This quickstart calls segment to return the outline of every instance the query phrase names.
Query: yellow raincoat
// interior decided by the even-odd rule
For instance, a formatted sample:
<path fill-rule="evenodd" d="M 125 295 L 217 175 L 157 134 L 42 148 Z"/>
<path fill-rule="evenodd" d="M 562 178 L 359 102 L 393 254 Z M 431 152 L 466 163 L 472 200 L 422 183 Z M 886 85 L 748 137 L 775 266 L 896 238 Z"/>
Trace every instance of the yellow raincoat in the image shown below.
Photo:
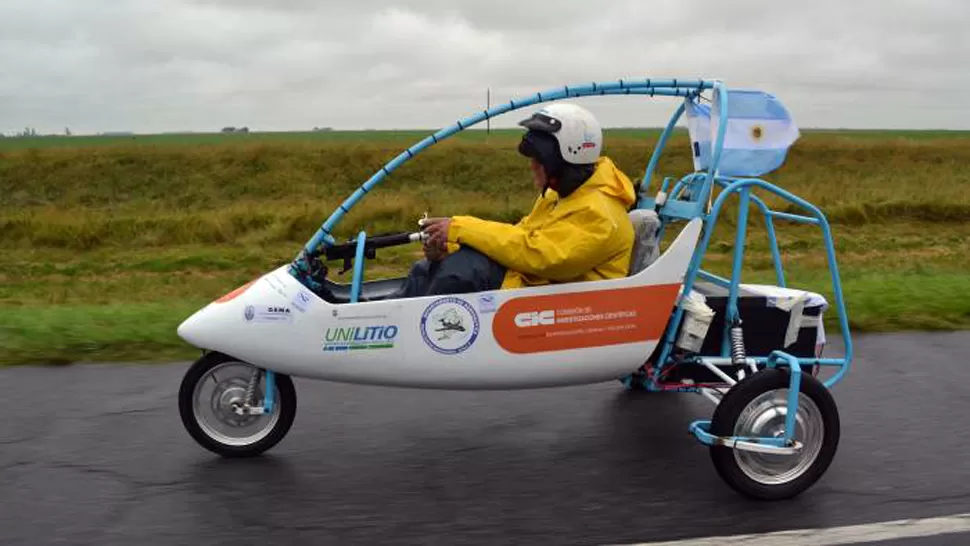
<path fill-rule="evenodd" d="M 459 245 L 467 245 L 481 252 L 508 269 L 501 288 L 508 289 L 549 284 L 618 278 L 628 275 L 634 237 L 634 231 L 627 212 L 635 199 L 633 183 L 609 158 L 601 157 L 598 161 L 593 175 L 573 193 L 563 200 L 551 189 L 537 199 L 531 212 L 515 225 L 484 220 L 469 216 L 454 216 L 448 232 L 449 251 Z"/>

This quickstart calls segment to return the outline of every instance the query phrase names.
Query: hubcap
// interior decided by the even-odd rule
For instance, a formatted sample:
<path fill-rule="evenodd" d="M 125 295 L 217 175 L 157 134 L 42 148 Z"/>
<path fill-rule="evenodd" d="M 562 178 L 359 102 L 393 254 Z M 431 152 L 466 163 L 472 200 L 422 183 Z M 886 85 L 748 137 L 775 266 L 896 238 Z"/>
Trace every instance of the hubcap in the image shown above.
<path fill-rule="evenodd" d="M 206 434 L 221 443 L 233 446 L 246 446 L 259 441 L 270 433 L 278 419 L 279 411 L 275 410 L 269 415 L 248 415 L 243 411 L 246 389 L 254 367 L 240 362 L 226 362 L 218 365 L 209 370 L 196 384 L 193 397 L 193 407 L 194 417 Z M 264 398 L 265 385 L 261 378 L 254 393 L 254 404 L 259 405 Z M 279 389 L 275 388 L 275 398 L 279 400 Z"/>
<path fill-rule="evenodd" d="M 820 410 L 811 398 L 799 392 L 795 429 L 793 438 L 803 444 L 802 451 L 792 455 L 769 454 L 734 449 L 734 456 L 740 468 L 749 478 L 766 485 L 776 485 L 786 483 L 798 478 L 815 462 L 821 449 L 824 435 L 824 425 Z M 772 437 L 779 438 L 784 436 L 787 407 L 788 388 L 765 392 L 750 402 L 739 416 L 735 426 L 735 435 L 750 437 Z"/>

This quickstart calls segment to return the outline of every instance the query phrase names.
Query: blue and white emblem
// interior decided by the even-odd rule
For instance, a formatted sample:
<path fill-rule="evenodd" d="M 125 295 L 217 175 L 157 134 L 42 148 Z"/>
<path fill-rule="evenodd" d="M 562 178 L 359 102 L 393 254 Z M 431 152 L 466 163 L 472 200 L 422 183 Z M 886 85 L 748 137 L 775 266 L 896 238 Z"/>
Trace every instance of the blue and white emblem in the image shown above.
<path fill-rule="evenodd" d="M 479 333 L 480 325 L 479 318 L 472 306 L 461 298 L 447 297 L 438 300 L 431 304 L 424 312 L 421 319 L 421 329 L 422 337 L 426 344 L 434 350 L 443 354 L 458 354 L 468 349 L 475 341 Z"/>
<path fill-rule="evenodd" d="M 254 320 L 255 314 L 255 309 L 253 305 L 246 305 L 244 312 L 245 321 L 250 322 Z"/>
<path fill-rule="evenodd" d="M 484 314 L 497 312 L 497 305 L 496 296 L 493 294 L 484 294 L 478 296 L 478 308 L 480 313 Z"/>
<path fill-rule="evenodd" d="M 307 311 L 312 302 L 312 298 L 308 292 L 304 290 L 300 290 L 294 297 L 291 301 L 292 306 L 302 313 L 308 312 Z"/>

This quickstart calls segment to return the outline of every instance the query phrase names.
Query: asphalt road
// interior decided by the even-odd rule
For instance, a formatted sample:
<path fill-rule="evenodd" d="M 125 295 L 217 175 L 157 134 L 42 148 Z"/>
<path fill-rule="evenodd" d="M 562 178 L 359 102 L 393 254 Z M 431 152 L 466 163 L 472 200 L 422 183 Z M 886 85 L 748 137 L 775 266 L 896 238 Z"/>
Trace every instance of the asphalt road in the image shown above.
<path fill-rule="evenodd" d="M 298 379 L 299 411 L 290 435 L 268 455 L 254 460 L 224 461 L 196 446 L 182 428 L 176 408 L 177 385 L 187 365 L 90 365 L 61 368 L 16 368 L 0 370 L 4 419 L 0 425 L 0 544 L 39 546 L 49 544 L 329 544 L 584 544 L 625 543 L 845 525 L 970 512 L 970 430 L 963 421 L 970 412 L 970 332 L 857 337 L 854 370 L 835 390 L 843 425 L 841 447 L 829 472 L 814 488 L 793 501 L 774 504 L 747 502 L 727 488 L 716 475 L 705 448 L 686 433 L 691 420 L 708 417 L 713 406 L 699 396 L 677 394 L 630 396 L 617 383 L 536 391 L 474 393 L 406 390 L 329 384 Z M 946 539 L 904 540 L 892 544 L 968 544 L 970 535 L 952 535 Z"/>

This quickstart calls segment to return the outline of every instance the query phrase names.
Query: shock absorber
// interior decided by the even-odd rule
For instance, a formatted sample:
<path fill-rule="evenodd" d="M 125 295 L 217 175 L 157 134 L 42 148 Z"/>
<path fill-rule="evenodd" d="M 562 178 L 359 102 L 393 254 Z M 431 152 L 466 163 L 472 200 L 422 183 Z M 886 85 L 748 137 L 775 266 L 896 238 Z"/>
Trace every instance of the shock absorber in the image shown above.
<path fill-rule="evenodd" d="M 259 368 L 254 367 L 253 371 L 251 373 L 246 389 L 243 403 L 245 407 L 252 407 L 255 403 L 254 399 L 257 383 L 258 383 L 261 371 Z"/>
<path fill-rule="evenodd" d="M 731 350 L 732 363 L 737 367 L 743 367 L 746 363 L 746 357 L 740 318 L 736 319 L 733 324 L 730 330 Z"/>

